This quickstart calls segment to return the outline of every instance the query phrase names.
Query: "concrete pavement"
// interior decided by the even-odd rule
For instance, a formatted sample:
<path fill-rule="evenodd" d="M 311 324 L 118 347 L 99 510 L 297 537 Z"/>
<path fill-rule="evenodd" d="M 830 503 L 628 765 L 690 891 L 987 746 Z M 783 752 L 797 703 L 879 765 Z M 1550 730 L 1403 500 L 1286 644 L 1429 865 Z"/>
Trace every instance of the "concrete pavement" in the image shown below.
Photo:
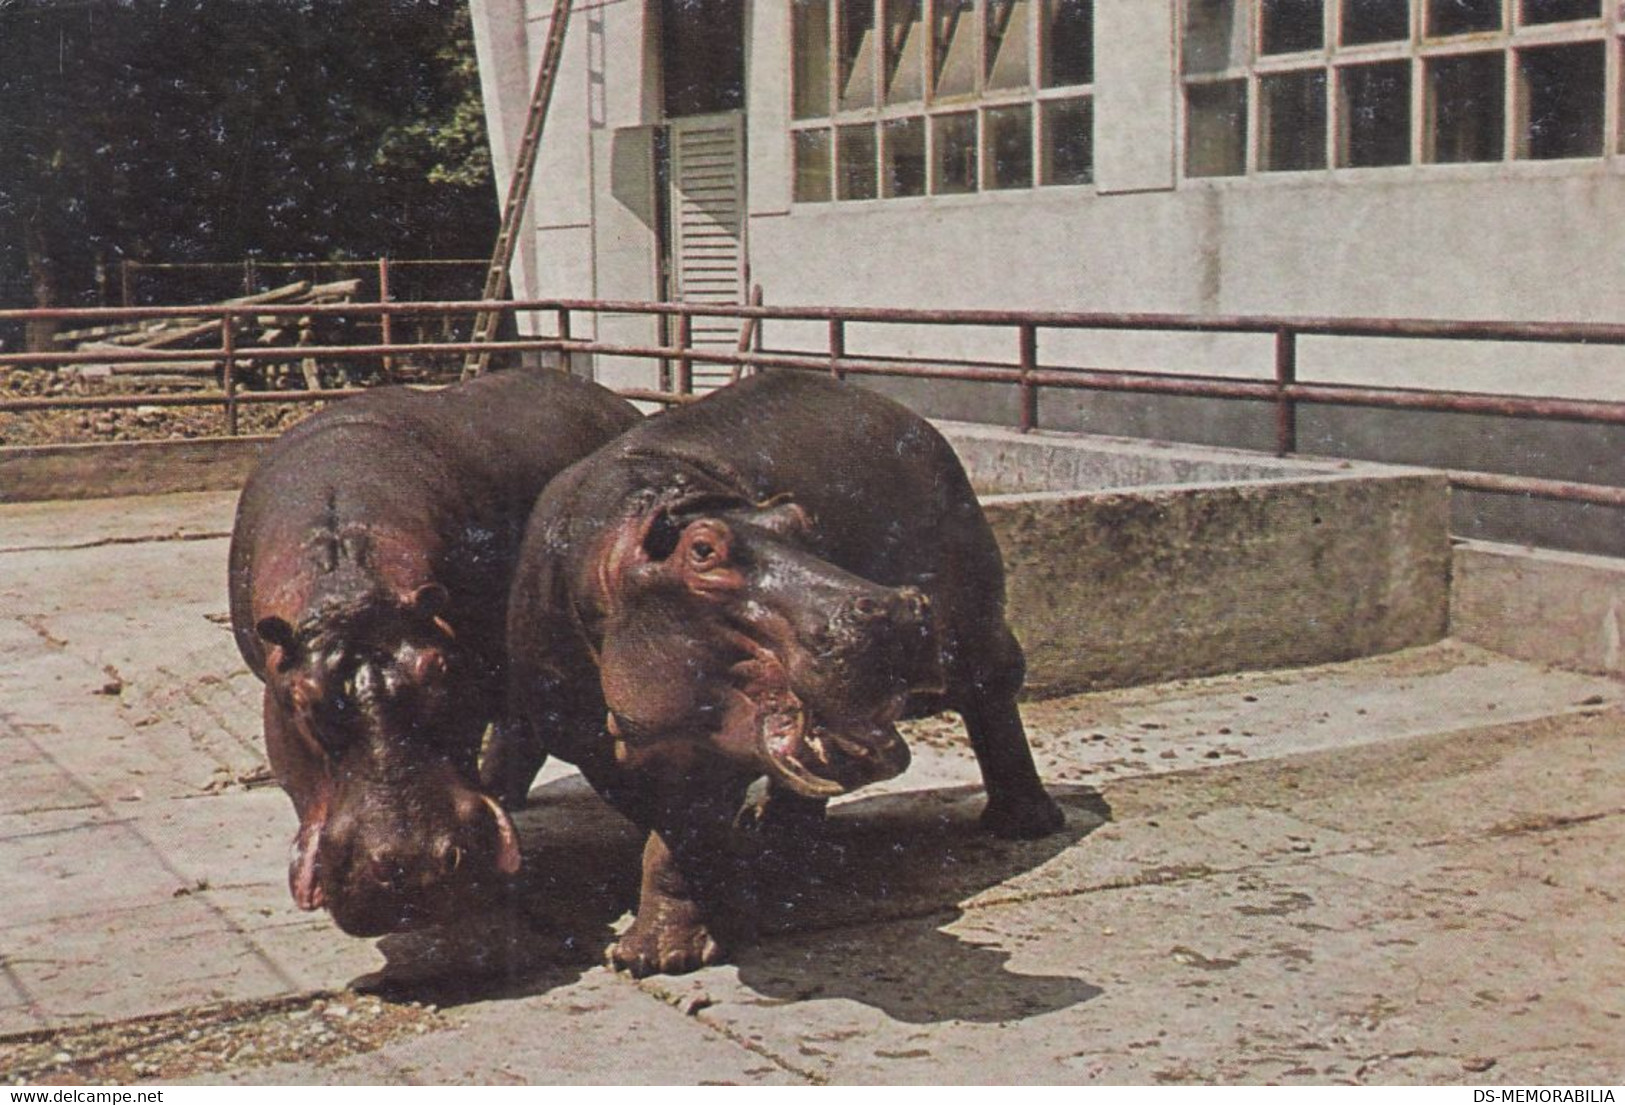
<path fill-rule="evenodd" d="M 956 722 L 931 718 L 912 729 L 917 764 L 902 778 L 844 801 L 794 877 L 770 885 L 762 939 L 727 966 L 634 982 L 597 965 L 634 892 L 638 841 L 568 770 L 550 766 L 520 823 L 530 875 L 511 915 L 457 935 L 355 940 L 291 905 L 284 881 L 292 808 L 263 774 L 256 681 L 241 667 L 225 623 L 224 560 L 232 494 L 0 506 L 0 1066 L 6 1081 L 463 1082 L 1374 1082 L 1617 1083 L 1625 1080 L 1625 912 L 1625 686 L 1553 670 L 1452 642 L 1352 664 L 1200 680 L 1029 704 L 1024 710 L 1042 769 L 1068 812 L 1067 830 L 1045 841 L 1006 845 L 975 832 L 976 771 Z"/>

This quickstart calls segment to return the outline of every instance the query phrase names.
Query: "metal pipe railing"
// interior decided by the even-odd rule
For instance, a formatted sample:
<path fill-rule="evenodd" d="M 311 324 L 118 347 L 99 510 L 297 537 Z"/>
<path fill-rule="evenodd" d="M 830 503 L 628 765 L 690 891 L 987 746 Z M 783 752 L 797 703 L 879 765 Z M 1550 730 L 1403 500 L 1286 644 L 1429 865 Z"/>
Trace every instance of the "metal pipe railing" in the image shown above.
<path fill-rule="evenodd" d="M 1321 337 L 1625 346 L 1625 324 L 1258 316 L 1197 316 L 1145 313 L 760 306 L 555 298 L 542 300 L 171 306 L 131 308 L 0 309 L 0 323 L 53 319 L 68 321 L 218 320 L 220 339 L 212 349 L 98 348 L 94 350 L 0 353 L 0 367 L 50 368 L 88 363 L 118 366 L 188 363 L 221 373 L 218 393 L 0 398 L 0 412 L 152 406 L 222 406 L 229 434 L 236 434 L 239 404 L 322 401 L 358 393 L 358 388 L 258 391 L 243 387 L 242 369 L 256 363 L 330 358 L 375 359 L 386 365 L 399 358 L 538 351 L 566 357 L 595 354 L 650 359 L 677 366 L 672 389 L 626 389 L 623 395 L 670 405 L 692 401 L 695 363 L 808 370 L 826 373 L 971 381 L 1013 386 L 1019 396 L 1018 423 L 1023 432 L 1038 427 L 1038 396 L 1047 388 L 1266 402 L 1273 405 L 1277 453 L 1296 453 L 1297 407 L 1305 403 L 1625 425 L 1625 402 L 1532 397 L 1483 392 L 1305 383 L 1298 378 L 1300 338 Z M 1141 370 L 1043 365 L 1039 358 L 1039 332 L 1044 329 L 1249 334 L 1273 339 L 1272 377 L 1247 379 Z M 496 309 L 553 314 L 558 334 L 513 340 L 263 346 L 244 346 L 239 339 L 242 322 L 258 319 L 329 317 L 379 320 L 387 340 L 395 320 L 410 317 L 468 315 Z M 1016 329 L 1018 354 L 1012 364 L 949 358 L 853 356 L 848 349 L 853 324 Z M 695 345 L 694 321 L 707 317 L 746 321 L 758 342 L 764 322 L 825 323 L 826 349 L 765 351 L 745 342 L 733 347 Z M 1544 497 L 1625 507 L 1625 488 L 1486 473 L 1450 472 L 1454 487 Z M 578 338 L 572 334 L 574 318 L 580 314 L 676 317 L 675 344 L 612 343 Z"/>

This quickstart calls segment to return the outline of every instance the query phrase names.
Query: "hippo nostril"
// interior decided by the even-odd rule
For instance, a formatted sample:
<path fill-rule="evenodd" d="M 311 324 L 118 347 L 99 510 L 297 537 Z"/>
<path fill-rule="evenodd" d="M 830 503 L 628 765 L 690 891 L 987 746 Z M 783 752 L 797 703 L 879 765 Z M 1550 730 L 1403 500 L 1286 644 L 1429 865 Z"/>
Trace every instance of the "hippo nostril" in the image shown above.
<path fill-rule="evenodd" d="M 368 873 L 375 883 L 387 889 L 393 889 L 401 885 L 405 877 L 405 869 L 392 853 L 382 850 L 375 850 L 368 855 Z"/>
<path fill-rule="evenodd" d="M 455 844 L 449 841 L 442 841 L 436 850 L 436 855 L 442 874 L 449 876 L 458 871 L 462 864 L 464 857 L 463 850 Z"/>
<path fill-rule="evenodd" d="M 865 619 L 874 619 L 884 615 L 884 610 L 881 604 L 873 599 L 866 597 L 859 597 L 852 602 L 851 608 L 854 613 Z"/>

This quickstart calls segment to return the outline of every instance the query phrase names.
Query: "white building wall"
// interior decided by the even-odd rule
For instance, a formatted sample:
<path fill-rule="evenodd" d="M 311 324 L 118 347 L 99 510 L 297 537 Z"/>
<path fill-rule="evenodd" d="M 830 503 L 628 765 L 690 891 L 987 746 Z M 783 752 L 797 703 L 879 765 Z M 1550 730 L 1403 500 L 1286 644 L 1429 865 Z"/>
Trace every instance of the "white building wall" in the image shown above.
<path fill-rule="evenodd" d="M 968 195 L 811 204 L 791 203 L 788 3 L 763 1 L 749 5 L 747 87 L 751 275 L 771 305 L 812 304 L 1505 319 L 1618 320 L 1625 286 L 1625 183 L 1620 156 L 1569 162 L 1409 167 L 1180 181 L 1175 0 L 1096 0 L 1096 185 Z M 628 0 L 576 13 L 548 126 L 533 206 L 537 227 L 519 284 L 527 294 L 643 298 L 657 294 L 650 188 L 636 179 L 633 128 L 659 122 L 657 63 L 646 4 Z M 1305 341 L 1299 358 L 1302 377 L 1625 399 L 1625 362 L 1614 352 L 1519 346 L 1513 353 L 1412 344 Z M 1268 341 L 1261 339 L 1044 335 L 1045 360 L 1256 375 L 1268 370 Z M 515 0 L 473 0 L 499 172 L 523 112 L 528 80 L 513 79 Z M 933 335 L 931 349 L 1012 359 L 1013 337 L 967 333 L 947 348 Z M 853 352 L 923 351 L 923 336 L 860 331 L 848 336 Z M 540 50 L 551 0 L 529 0 L 523 39 L 532 66 Z M 765 335 L 770 346 L 823 342 L 824 328 L 776 324 Z M 631 325 L 619 332 L 630 341 L 653 337 Z"/>

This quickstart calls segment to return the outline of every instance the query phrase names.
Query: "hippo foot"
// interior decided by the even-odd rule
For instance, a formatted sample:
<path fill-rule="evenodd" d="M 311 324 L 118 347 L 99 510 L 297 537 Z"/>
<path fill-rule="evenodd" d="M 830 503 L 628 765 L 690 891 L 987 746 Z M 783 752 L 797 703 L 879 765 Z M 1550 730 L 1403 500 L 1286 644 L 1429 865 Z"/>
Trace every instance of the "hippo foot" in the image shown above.
<path fill-rule="evenodd" d="M 637 979 L 655 974 L 684 974 L 721 961 L 725 953 L 706 925 L 693 917 L 693 905 L 687 904 L 658 910 L 656 920 L 645 922 L 646 909 L 640 910 L 638 917 L 623 937 L 607 949 L 606 960 L 613 969 L 627 972 Z"/>
<path fill-rule="evenodd" d="M 982 830 L 1002 839 L 1037 839 L 1058 831 L 1065 825 L 1064 811 L 1046 794 L 1040 791 L 1035 795 L 1017 800 L 990 801 L 980 818 Z"/>

